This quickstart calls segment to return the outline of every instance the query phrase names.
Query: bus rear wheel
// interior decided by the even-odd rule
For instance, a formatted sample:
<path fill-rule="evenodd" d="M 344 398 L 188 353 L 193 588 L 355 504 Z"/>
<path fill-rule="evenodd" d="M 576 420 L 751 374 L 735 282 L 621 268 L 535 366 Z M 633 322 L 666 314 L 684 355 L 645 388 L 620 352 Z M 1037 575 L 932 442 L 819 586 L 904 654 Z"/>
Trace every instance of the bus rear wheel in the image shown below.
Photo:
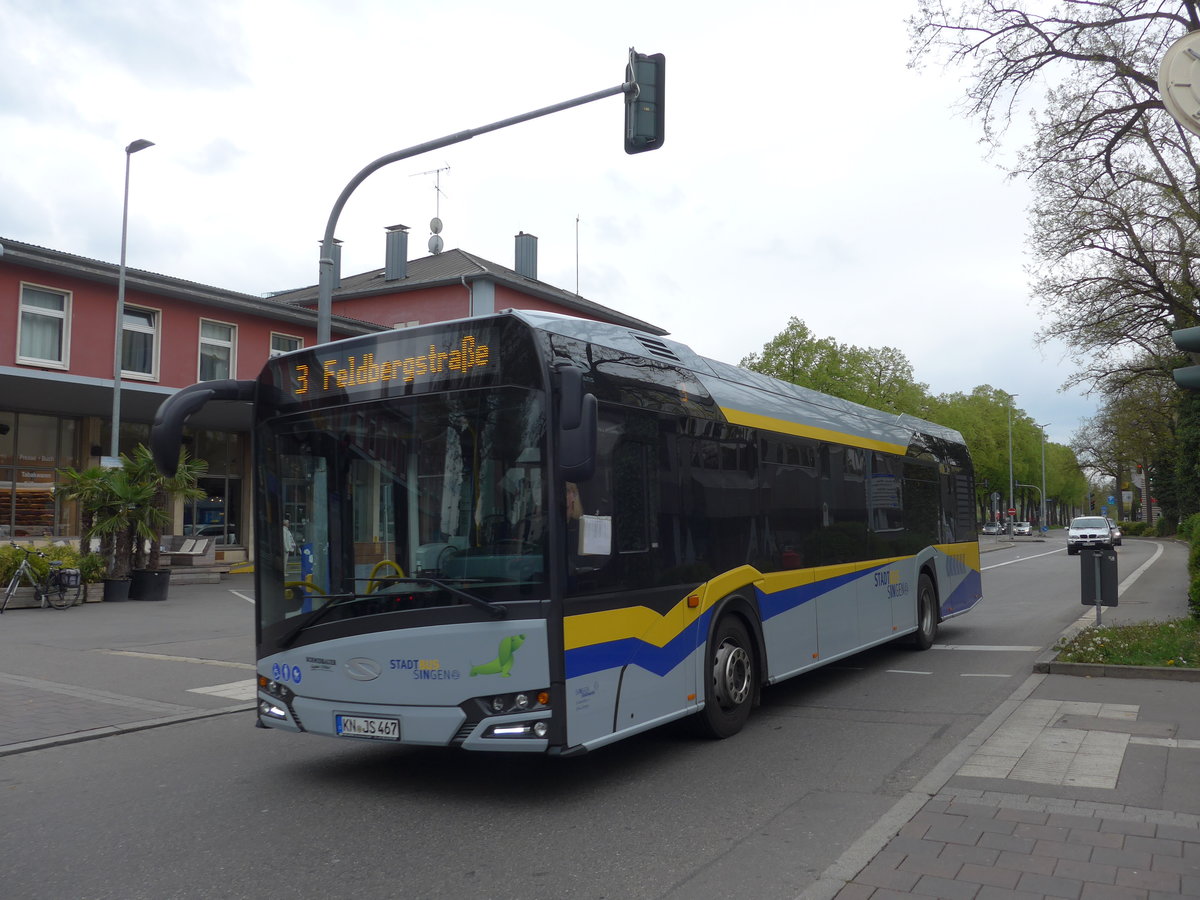
<path fill-rule="evenodd" d="M 913 642 L 916 649 L 921 650 L 928 650 L 933 644 L 936 637 L 938 625 L 938 618 L 936 594 L 932 580 L 925 574 L 921 574 L 918 579 L 917 596 L 917 630 L 913 636 Z"/>
<path fill-rule="evenodd" d="M 708 646 L 706 657 L 705 706 L 697 715 L 696 722 L 699 732 L 705 736 L 721 739 L 734 735 L 741 730 L 749 716 L 756 697 L 758 682 L 755 648 L 741 619 L 735 616 L 725 616 L 719 621 Z"/>

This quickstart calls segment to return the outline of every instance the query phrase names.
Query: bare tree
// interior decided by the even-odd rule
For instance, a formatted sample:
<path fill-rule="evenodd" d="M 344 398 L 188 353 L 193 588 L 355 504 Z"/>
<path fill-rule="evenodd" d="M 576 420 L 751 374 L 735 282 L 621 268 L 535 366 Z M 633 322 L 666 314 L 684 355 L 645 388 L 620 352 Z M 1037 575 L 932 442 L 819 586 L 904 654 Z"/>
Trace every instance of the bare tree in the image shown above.
<path fill-rule="evenodd" d="M 1032 291 L 1041 300 L 1047 324 L 1038 337 L 1064 340 L 1081 366 L 1070 382 L 1118 394 L 1131 382 L 1146 375 L 1169 378 L 1173 351 L 1167 336 L 1171 328 L 1194 324 L 1197 318 L 1196 254 L 1200 251 L 1200 186 L 1190 137 L 1165 113 L 1157 88 L 1157 64 L 1168 46 L 1188 30 L 1200 28 L 1196 0 L 1062 0 L 1056 3 L 973 1 L 952 8 L 938 0 L 921 0 L 910 24 L 914 65 L 940 55 L 952 66 L 970 66 L 964 109 L 982 122 L 986 140 L 998 148 L 1016 111 L 1041 103 L 1032 116 L 1034 138 L 1018 155 L 1010 174 L 1031 179 L 1035 192 L 1030 240 L 1033 256 Z"/>

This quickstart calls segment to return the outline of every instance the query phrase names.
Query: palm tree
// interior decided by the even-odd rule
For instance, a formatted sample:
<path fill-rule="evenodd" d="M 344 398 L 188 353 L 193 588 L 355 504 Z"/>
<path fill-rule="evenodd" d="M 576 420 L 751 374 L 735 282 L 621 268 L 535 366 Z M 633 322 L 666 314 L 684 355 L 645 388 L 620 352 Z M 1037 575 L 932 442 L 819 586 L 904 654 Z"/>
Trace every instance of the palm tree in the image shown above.
<path fill-rule="evenodd" d="M 68 466 L 59 471 L 62 480 L 55 492 L 65 500 L 79 502 L 81 517 L 81 531 L 79 553 L 82 558 L 89 554 L 96 505 L 104 490 L 105 470 L 98 467 L 93 467 L 80 471 Z"/>
<path fill-rule="evenodd" d="M 156 494 L 152 484 L 132 479 L 129 469 L 124 467 L 100 469 L 102 476 L 98 478 L 99 488 L 90 500 L 93 516 L 92 525 L 86 537 L 99 536 L 102 542 L 102 549 L 109 557 L 109 579 L 129 579 L 132 562 L 131 550 L 136 536 L 149 539 L 153 534 L 145 524 L 139 511 L 152 503 Z M 123 456 L 123 463 L 129 463 Z"/>
<path fill-rule="evenodd" d="M 149 540 L 149 555 L 147 560 L 144 540 L 137 540 L 133 548 L 133 568 L 158 569 L 160 561 L 161 532 L 172 524 L 168 504 L 172 499 L 197 500 L 206 496 L 206 492 L 198 487 L 198 480 L 207 473 L 207 464 L 203 461 L 191 459 L 182 447 L 175 476 L 165 477 L 157 470 L 150 450 L 140 443 L 135 449 L 131 458 L 123 458 L 123 465 L 132 481 L 152 486 L 154 498 L 135 512 L 136 534 Z"/>

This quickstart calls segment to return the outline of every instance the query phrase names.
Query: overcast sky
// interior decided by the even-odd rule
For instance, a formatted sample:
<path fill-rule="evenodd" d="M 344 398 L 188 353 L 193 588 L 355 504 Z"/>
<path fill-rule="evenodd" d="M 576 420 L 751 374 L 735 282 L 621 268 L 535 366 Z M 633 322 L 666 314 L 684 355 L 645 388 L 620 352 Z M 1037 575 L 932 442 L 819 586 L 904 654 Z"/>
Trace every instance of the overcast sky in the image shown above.
<path fill-rule="evenodd" d="M 605 3 L 376 0 L 0 0 L 0 236 L 115 263 L 118 259 L 125 144 L 142 137 L 157 145 L 132 157 L 128 266 L 258 295 L 316 283 L 319 242 L 334 201 L 356 172 L 384 154 L 620 84 L 629 46 L 667 56 L 667 133 L 662 150 L 629 157 L 622 150 L 623 103 L 615 96 L 392 165 L 372 175 L 355 191 L 340 219 L 344 275 L 382 267 L 386 226 L 409 225 L 411 257 L 425 255 L 431 216 L 440 211 L 445 243 L 511 267 L 519 230 L 539 237 L 539 278 L 660 326 L 704 355 L 734 363 L 760 349 L 796 315 L 818 335 L 861 346 L 899 348 L 935 394 L 989 384 L 1019 396 L 1015 403 L 1062 444 L 1096 408 L 1092 399 L 1058 390 L 1073 367 L 1060 347 L 1035 347 L 1038 313 L 1029 297 L 1024 239 L 1029 191 L 985 158 L 978 126 L 953 112 L 963 86 L 955 72 L 907 70 L 906 0 L 864 0 L 850 6 L 820 2 L 609 1 Z"/>

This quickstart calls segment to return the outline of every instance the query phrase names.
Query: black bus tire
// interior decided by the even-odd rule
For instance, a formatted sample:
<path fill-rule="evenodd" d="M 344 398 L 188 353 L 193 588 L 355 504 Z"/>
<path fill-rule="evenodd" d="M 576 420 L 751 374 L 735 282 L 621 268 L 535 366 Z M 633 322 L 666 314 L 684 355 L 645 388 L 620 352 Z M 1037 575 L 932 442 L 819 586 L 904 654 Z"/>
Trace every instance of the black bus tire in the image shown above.
<path fill-rule="evenodd" d="M 709 643 L 703 663 L 705 670 L 704 707 L 695 717 L 696 728 L 703 736 L 721 739 L 729 737 L 739 732 L 747 721 L 756 698 L 758 683 L 756 649 L 742 620 L 734 615 L 725 615 L 720 619 Z"/>
<path fill-rule="evenodd" d="M 922 573 L 918 579 L 916 611 L 917 615 L 917 630 L 913 636 L 913 644 L 916 649 L 923 651 L 931 648 L 936 638 L 938 625 L 938 615 L 936 593 L 932 579 L 926 574 Z"/>

